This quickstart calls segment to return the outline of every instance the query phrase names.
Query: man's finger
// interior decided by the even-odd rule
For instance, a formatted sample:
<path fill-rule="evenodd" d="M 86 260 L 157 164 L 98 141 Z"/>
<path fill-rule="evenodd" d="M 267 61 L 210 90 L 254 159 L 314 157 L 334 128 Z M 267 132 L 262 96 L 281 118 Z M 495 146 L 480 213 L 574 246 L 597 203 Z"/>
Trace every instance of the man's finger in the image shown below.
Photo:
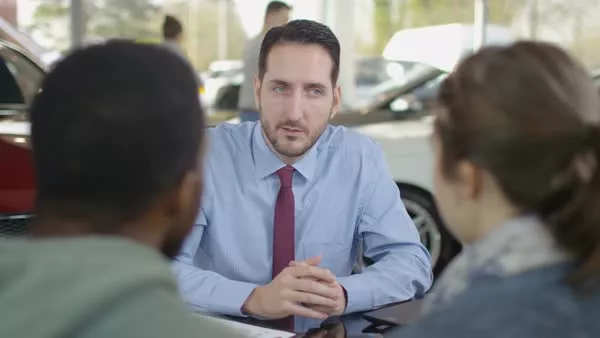
<path fill-rule="evenodd" d="M 297 291 L 292 291 L 287 298 L 287 299 L 297 303 L 301 304 L 306 307 L 317 306 L 331 307 L 335 308 L 336 304 L 336 301 L 330 298 L 324 297 L 313 293 Z"/>
<path fill-rule="evenodd" d="M 306 265 L 313 266 L 317 266 L 321 263 L 322 259 L 320 256 L 315 256 L 313 257 L 312 257 L 302 261 L 292 261 L 290 262 L 290 266 L 297 266 Z"/>
<path fill-rule="evenodd" d="M 297 303 L 289 302 L 286 307 L 286 311 L 292 315 L 322 320 L 328 319 L 328 315 L 325 313 L 319 312 Z"/>
<path fill-rule="evenodd" d="M 289 268 L 292 275 L 298 278 L 312 278 L 317 280 L 321 280 L 327 282 L 332 282 L 336 280 L 334 274 L 327 269 L 325 269 L 313 266 L 304 265 L 294 266 L 295 267 Z"/>
<path fill-rule="evenodd" d="M 335 288 L 332 288 L 329 283 L 324 283 L 307 278 L 297 279 L 289 283 L 289 287 L 294 290 L 297 291 L 305 292 L 314 294 L 334 300 L 335 300 L 338 295 Z"/>
<path fill-rule="evenodd" d="M 318 312 L 325 313 L 331 315 L 335 309 L 331 307 L 321 306 L 306 306 L 313 310 Z"/>

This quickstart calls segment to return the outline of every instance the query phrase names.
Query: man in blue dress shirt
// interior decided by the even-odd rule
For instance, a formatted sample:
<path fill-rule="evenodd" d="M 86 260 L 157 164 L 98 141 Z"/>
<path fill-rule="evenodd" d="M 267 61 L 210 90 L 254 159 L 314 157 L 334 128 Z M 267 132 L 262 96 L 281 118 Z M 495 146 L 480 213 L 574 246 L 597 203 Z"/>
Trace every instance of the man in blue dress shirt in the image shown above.
<path fill-rule="evenodd" d="M 202 208 L 196 224 L 174 264 L 182 295 L 193 309 L 221 314 L 276 319 L 295 318 L 294 331 L 305 331 L 329 316 L 367 310 L 389 303 L 423 295 L 432 283 L 430 257 L 401 201 L 398 190 L 388 170 L 381 150 L 371 139 L 342 127 L 335 127 L 328 124 L 339 108 L 341 93 L 337 80 L 339 71 L 340 47 L 338 40 L 328 27 L 313 21 L 296 20 L 270 30 L 263 40 L 259 62 L 259 74 L 255 81 L 255 97 L 260 109 L 260 121 L 237 124 L 224 124 L 209 130 L 210 146 L 207 151 L 206 180 Z M 365 255 L 376 262 L 358 274 L 351 275 L 353 265 L 358 257 L 360 243 Z M 282 173 L 289 169 L 290 177 L 285 179 Z M 287 267 L 280 267 L 282 260 L 290 262 Z"/>

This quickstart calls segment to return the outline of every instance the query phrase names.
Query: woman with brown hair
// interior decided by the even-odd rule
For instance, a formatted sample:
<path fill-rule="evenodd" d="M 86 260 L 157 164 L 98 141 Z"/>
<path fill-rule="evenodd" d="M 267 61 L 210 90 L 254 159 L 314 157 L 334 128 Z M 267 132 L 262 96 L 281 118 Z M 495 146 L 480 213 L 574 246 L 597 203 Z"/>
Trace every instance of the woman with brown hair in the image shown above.
<path fill-rule="evenodd" d="M 585 69 L 562 50 L 546 43 L 520 42 L 510 46 L 485 48 L 464 60 L 442 85 L 432 142 L 436 157 L 435 178 L 435 194 L 440 211 L 453 234 L 464 244 L 464 250 L 447 269 L 429 297 L 422 319 L 414 325 L 390 332 L 390 337 L 541 337 L 545 338 L 600 337 L 600 141 L 600 96 Z"/>

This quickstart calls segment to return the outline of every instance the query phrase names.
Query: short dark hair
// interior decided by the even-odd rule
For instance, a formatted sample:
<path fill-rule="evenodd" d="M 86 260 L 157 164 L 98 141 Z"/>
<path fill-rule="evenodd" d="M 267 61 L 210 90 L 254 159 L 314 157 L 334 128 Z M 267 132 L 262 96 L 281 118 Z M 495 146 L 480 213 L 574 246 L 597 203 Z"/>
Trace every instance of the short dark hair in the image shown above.
<path fill-rule="evenodd" d="M 285 2 L 281 1 L 271 1 L 267 6 L 265 13 L 267 15 L 278 12 L 282 10 L 291 10 L 292 8 L 290 5 Z"/>
<path fill-rule="evenodd" d="M 175 17 L 170 15 L 166 15 L 162 26 L 163 38 L 168 39 L 174 39 L 181 35 L 183 31 L 183 27 L 181 22 Z"/>
<path fill-rule="evenodd" d="M 569 280 L 581 285 L 600 276 L 600 208 L 600 97 L 592 80 L 583 66 L 558 46 L 540 42 L 519 42 L 509 46 L 492 46 L 484 48 L 462 61 L 450 76 L 445 79 L 440 88 L 439 99 L 442 106 L 435 124 L 435 132 L 441 142 L 442 173 L 448 178 L 455 178 L 458 161 L 468 160 L 491 174 L 507 199 L 521 212 L 535 214 L 540 218 L 558 243 L 572 254 L 578 265 Z"/>
<path fill-rule="evenodd" d="M 340 45 L 337 38 L 330 28 L 323 24 L 309 20 L 294 20 L 282 26 L 276 27 L 269 30 L 263 39 L 261 46 L 259 60 L 259 78 L 262 80 L 267 70 L 267 60 L 270 52 L 274 46 L 289 43 L 295 44 L 318 45 L 325 49 L 332 59 L 333 65 L 331 72 L 331 82 L 336 85 L 339 73 L 340 57 Z"/>
<path fill-rule="evenodd" d="M 158 198 L 181 182 L 186 173 L 197 168 L 199 152 L 204 132 L 204 114 L 197 95 L 197 83 L 193 70 L 183 59 L 158 46 L 138 44 L 121 40 L 91 46 L 74 52 L 60 61 L 44 80 L 40 91 L 33 101 L 31 112 L 31 136 L 37 183 L 37 209 L 62 217 L 79 218 L 94 215 L 119 221 L 130 221 L 142 215 Z"/>

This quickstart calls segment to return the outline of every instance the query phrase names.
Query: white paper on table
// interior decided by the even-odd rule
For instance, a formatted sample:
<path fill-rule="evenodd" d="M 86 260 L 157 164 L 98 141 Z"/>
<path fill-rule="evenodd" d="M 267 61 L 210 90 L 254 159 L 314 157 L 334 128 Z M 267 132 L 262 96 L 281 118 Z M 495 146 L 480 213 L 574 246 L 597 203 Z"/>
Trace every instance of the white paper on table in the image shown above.
<path fill-rule="evenodd" d="M 253 325 L 247 324 L 225 319 L 219 318 L 214 317 L 201 314 L 195 314 L 210 320 L 214 320 L 231 329 L 243 333 L 246 337 L 253 338 L 289 338 L 294 336 L 297 334 L 285 331 L 281 331 L 272 329 L 264 328 Z"/>

